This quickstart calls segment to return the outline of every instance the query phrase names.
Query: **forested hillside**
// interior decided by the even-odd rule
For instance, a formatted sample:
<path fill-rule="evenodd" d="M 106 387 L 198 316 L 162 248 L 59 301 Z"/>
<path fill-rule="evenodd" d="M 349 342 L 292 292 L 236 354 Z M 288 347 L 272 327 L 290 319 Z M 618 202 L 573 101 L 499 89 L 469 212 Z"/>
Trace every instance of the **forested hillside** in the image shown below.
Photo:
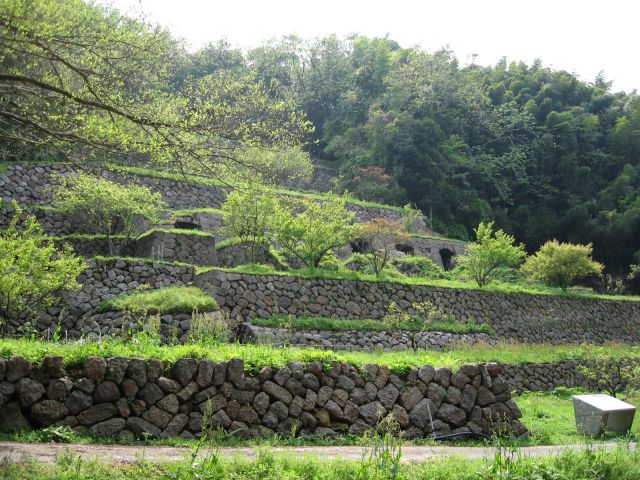
<path fill-rule="evenodd" d="M 570 73 L 552 70 L 537 62 L 532 65 L 503 61 L 494 66 L 460 65 L 451 51 L 430 53 L 416 48 L 403 48 L 391 39 L 358 37 L 309 40 L 287 37 L 244 52 L 220 40 L 192 53 L 168 33 L 75 0 L 57 3 L 41 2 L 36 11 L 22 2 L 5 3 L 0 11 L 3 42 L 0 111 L 0 156 L 4 159 L 64 158 L 69 152 L 91 152 L 98 158 L 133 153 L 166 162 L 189 160 L 191 166 L 205 167 L 217 175 L 254 168 L 288 174 L 305 166 L 297 148 L 302 142 L 314 157 L 338 170 L 342 179 L 336 187 L 368 200 L 402 205 L 410 202 L 432 217 L 435 231 L 466 240 L 480 221 L 494 220 L 497 226 L 511 233 L 531 251 L 549 239 L 594 244 L 595 257 L 616 273 L 626 273 L 630 264 L 640 262 L 640 99 L 636 94 L 614 93 L 602 74 L 592 82 L 583 82 Z M 283 166 L 272 157 L 261 158 L 254 145 L 293 152 Z"/>
<path fill-rule="evenodd" d="M 613 271 L 624 272 L 630 263 L 640 263 L 640 99 L 636 94 L 614 93 L 603 75 L 587 83 L 564 71 L 554 71 L 537 62 L 532 65 L 502 61 L 494 66 L 460 65 L 451 51 L 429 53 L 415 48 L 403 49 L 394 40 L 357 37 L 346 40 L 330 37 L 311 42 L 289 37 L 253 50 L 245 55 L 222 42 L 208 46 L 189 58 L 179 75 L 196 77 L 220 68 L 237 74 L 246 70 L 273 87 L 272 95 L 296 99 L 315 127 L 312 154 L 337 166 L 344 177 L 343 187 L 367 199 L 392 203 L 413 202 L 427 214 L 432 211 L 435 230 L 465 239 L 479 221 L 492 219 L 533 250 L 549 238 L 581 243 L 594 242 L 595 255 Z"/>

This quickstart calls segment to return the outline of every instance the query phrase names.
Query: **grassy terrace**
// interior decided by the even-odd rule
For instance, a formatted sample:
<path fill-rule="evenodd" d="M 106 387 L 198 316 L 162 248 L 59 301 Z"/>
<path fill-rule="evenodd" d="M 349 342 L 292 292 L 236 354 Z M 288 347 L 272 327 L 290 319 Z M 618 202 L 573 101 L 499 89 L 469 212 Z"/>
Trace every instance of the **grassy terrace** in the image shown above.
<path fill-rule="evenodd" d="M 461 457 L 435 458 L 425 462 L 401 464 L 391 472 L 395 465 L 386 457 L 386 469 L 382 458 L 377 462 L 366 458 L 361 461 L 348 461 L 328 458 L 324 459 L 298 455 L 272 453 L 265 449 L 258 452 L 255 458 L 250 459 L 196 451 L 179 462 L 154 464 L 144 460 L 131 464 L 82 459 L 70 453 L 63 456 L 51 464 L 32 462 L 5 465 L 3 478 L 28 480 L 63 479 L 124 480 L 143 478 L 149 480 L 172 479 L 188 480 L 205 479 L 241 479 L 280 480 L 316 479 L 331 480 L 376 479 L 419 480 L 436 479 L 459 480 L 485 480 L 530 479 L 551 480 L 560 479 L 589 480 L 637 480 L 640 476 L 640 452 L 623 444 L 611 451 L 588 451 L 576 452 L 568 451 L 545 457 L 528 457 L 517 455 L 517 450 L 512 450 L 513 459 L 506 450 L 492 459 L 471 460 Z"/>
<path fill-rule="evenodd" d="M 149 359 L 154 358 L 172 362 L 180 358 L 208 358 L 214 361 L 224 361 L 234 358 L 242 358 L 250 371 L 257 371 L 265 366 L 280 367 L 291 361 L 306 363 L 317 361 L 323 362 L 342 361 L 350 363 L 357 367 L 372 363 L 386 365 L 399 374 L 406 372 L 409 367 L 427 364 L 457 368 L 464 363 L 496 361 L 505 364 L 515 364 L 572 360 L 587 360 L 598 352 L 614 358 L 640 359 L 640 346 L 621 345 L 611 346 L 577 345 L 537 345 L 502 343 L 494 346 L 476 345 L 472 348 L 466 348 L 438 351 L 423 350 L 395 352 L 337 352 L 307 348 L 303 349 L 291 347 L 277 348 L 267 345 L 217 344 L 213 346 L 196 344 L 168 346 L 113 340 L 104 340 L 100 342 L 71 341 L 65 342 L 49 342 L 25 339 L 0 339 L 0 357 L 8 358 L 19 355 L 37 363 L 47 356 L 56 355 L 64 356 L 67 365 L 81 364 L 86 358 L 93 356 L 125 356 Z"/>
<path fill-rule="evenodd" d="M 349 331 L 390 331 L 389 327 L 379 320 L 372 320 L 368 319 L 360 320 L 356 319 L 348 320 L 343 320 L 320 317 L 302 317 L 292 318 L 281 316 L 277 316 L 266 319 L 256 318 L 251 320 L 252 324 L 264 327 L 279 328 L 287 328 L 293 330 L 310 330 Z M 434 322 L 427 325 L 422 325 L 414 322 L 412 323 L 407 323 L 402 330 L 411 331 L 435 331 L 455 333 L 484 333 L 491 334 L 496 332 L 489 325 L 467 324 L 455 322 Z"/>
<path fill-rule="evenodd" d="M 218 311 L 219 307 L 215 299 L 210 295 L 196 287 L 177 286 L 137 292 L 129 295 L 115 297 L 100 304 L 99 311 L 126 310 L 134 314 L 165 314 L 190 313 L 194 311 L 205 312 Z"/>

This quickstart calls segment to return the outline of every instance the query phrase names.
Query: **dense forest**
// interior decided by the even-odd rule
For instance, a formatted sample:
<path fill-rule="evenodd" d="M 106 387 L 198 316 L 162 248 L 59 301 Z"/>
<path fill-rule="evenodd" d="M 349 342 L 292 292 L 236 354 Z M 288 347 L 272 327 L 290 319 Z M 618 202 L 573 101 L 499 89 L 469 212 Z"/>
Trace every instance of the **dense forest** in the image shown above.
<path fill-rule="evenodd" d="M 494 66 L 460 65 L 451 51 L 443 50 L 431 53 L 414 48 L 402 48 L 391 39 L 356 37 L 342 40 L 333 36 L 309 42 L 293 37 L 270 42 L 245 54 L 223 42 L 214 43 L 185 58 L 175 82 L 221 69 L 237 75 L 249 72 L 270 87 L 273 96 L 296 100 L 316 129 L 309 145 L 314 156 L 338 168 L 343 177 L 342 186 L 367 199 L 398 204 L 412 202 L 432 217 L 435 231 L 465 239 L 480 221 L 493 220 L 533 250 L 549 239 L 594 244 L 595 256 L 611 270 L 622 274 L 631 263 L 640 263 L 640 99 L 636 94 L 614 93 L 602 74 L 589 84 L 564 71 L 554 71 L 537 62 L 531 65 L 503 60 Z"/>
<path fill-rule="evenodd" d="M 614 93 L 603 74 L 588 83 L 565 71 L 554 71 L 537 62 L 530 65 L 504 60 L 493 66 L 460 65 L 453 52 L 403 48 L 390 38 L 334 37 L 306 41 L 290 35 L 245 52 L 220 40 L 192 53 L 167 32 L 75 0 L 56 2 L 6 2 L 0 10 L 0 26 L 3 30 L 0 84 L 0 153 L 3 159 L 57 158 L 64 143 L 89 145 L 106 157 L 132 148 L 165 159 L 187 154 L 198 164 L 211 158 L 235 160 L 224 168 L 243 166 L 231 152 L 235 145 L 286 145 L 294 149 L 300 144 L 322 164 L 335 167 L 341 176 L 338 187 L 364 199 L 401 205 L 411 202 L 432 218 L 434 231 L 466 240 L 480 221 L 493 221 L 533 251 L 548 239 L 594 244 L 594 254 L 612 273 L 624 274 L 632 263 L 640 263 L 640 97 L 635 93 Z M 41 139 L 55 139 L 54 149 Z"/>

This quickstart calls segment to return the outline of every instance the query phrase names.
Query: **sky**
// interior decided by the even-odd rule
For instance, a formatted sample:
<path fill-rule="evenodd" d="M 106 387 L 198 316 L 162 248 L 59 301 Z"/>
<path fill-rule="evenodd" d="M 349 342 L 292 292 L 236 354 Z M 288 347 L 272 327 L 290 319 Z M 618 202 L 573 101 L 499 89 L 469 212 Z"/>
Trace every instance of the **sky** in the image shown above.
<path fill-rule="evenodd" d="M 104 0 L 109 4 L 130 15 L 143 15 L 147 21 L 168 27 L 175 35 L 186 40 L 191 51 L 224 37 L 233 45 L 247 49 L 283 35 L 296 34 L 305 38 L 315 38 L 333 34 L 344 36 L 355 33 L 373 37 L 387 35 L 404 47 L 419 46 L 431 52 L 448 45 L 462 64 L 470 63 L 475 55 L 475 63 L 483 65 L 495 64 L 501 57 L 529 63 L 539 58 L 545 66 L 574 73 L 586 81 L 592 81 L 602 69 L 608 81 L 613 81 L 613 91 L 640 89 L 640 65 L 638 54 L 640 43 L 640 2 L 633 0 L 528 0 L 435 0 L 318 0 L 312 1 L 294 0 Z"/>

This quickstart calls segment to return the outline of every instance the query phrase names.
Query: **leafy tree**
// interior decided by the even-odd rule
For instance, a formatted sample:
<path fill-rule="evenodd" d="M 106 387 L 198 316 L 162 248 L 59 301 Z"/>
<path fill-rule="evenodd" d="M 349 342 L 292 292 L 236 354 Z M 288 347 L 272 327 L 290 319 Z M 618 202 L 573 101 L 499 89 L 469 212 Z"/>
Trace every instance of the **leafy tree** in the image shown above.
<path fill-rule="evenodd" d="M 493 231 L 493 222 L 479 224 L 475 231 L 476 241 L 468 244 L 465 254 L 458 258 L 459 267 L 469 273 L 480 287 L 484 286 L 491 281 L 496 270 L 502 267 L 517 267 L 526 254 L 523 245 L 514 245 L 515 240 L 513 236 L 507 234 L 502 230 Z"/>
<path fill-rule="evenodd" d="M 388 264 L 390 252 L 394 249 L 396 244 L 405 240 L 409 236 L 400 222 L 378 218 L 370 221 L 362 226 L 360 235 L 361 239 L 367 241 L 371 249 L 365 256 L 375 275 L 379 276 Z"/>
<path fill-rule="evenodd" d="M 274 240 L 285 251 L 300 260 L 306 266 L 312 268 L 319 268 L 323 259 L 332 249 L 349 243 L 357 237 L 359 228 L 354 222 L 355 214 L 346 209 L 346 198 L 335 196 L 325 201 L 319 202 L 307 199 L 298 200 L 288 199 L 281 200 L 274 222 Z"/>
<path fill-rule="evenodd" d="M 108 241 L 110 254 L 115 254 L 115 249 L 112 238 L 114 234 L 122 234 L 129 238 L 134 232 L 136 223 L 142 219 L 147 220 L 152 223 L 157 222 L 159 212 L 165 205 L 159 193 L 152 193 L 148 187 L 133 185 L 121 185 L 103 178 L 83 173 L 61 177 L 61 183 L 54 195 L 54 205 L 63 212 L 86 232 L 106 235 Z"/>
<path fill-rule="evenodd" d="M 555 240 L 547 241 L 534 255 L 528 257 L 522 267 L 523 271 L 533 279 L 551 286 L 556 286 L 566 291 L 575 279 L 581 278 L 591 275 L 600 275 L 603 269 L 603 265 L 591 259 L 592 249 L 592 244 L 585 245 L 562 243 Z"/>
<path fill-rule="evenodd" d="M 187 55 L 181 45 L 166 31 L 122 15 L 115 10 L 79 0 L 14 0 L 0 2 L 1 56 L 0 87 L 0 140 L 5 142 L 5 156 L 13 155 L 21 148 L 39 149 L 47 154 L 58 153 L 70 158 L 80 149 L 85 157 L 92 154 L 98 159 L 106 155 L 150 157 L 156 161 L 214 170 L 221 165 L 237 163 L 234 152 L 236 148 L 254 145 L 273 147 L 299 145 L 310 128 L 293 103 L 285 99 L 274 101 L 269 94 L 269 87 L 253 78 L 219 71 L 200 77 L 191 76 L 183 81 L 178 92 L 170 87 L 177 61 Z"/>
<path fill-rule="evenodd" d="M 255 263 L 256 253 L 270 244 L 274 219 L 278 205 L 273 193 L 262 188 L 255 183 L 241 185 L 229 193 L 222 207 L 224 223 L 220 233 L 233 238 L 237 238 L 246 244 L 251 263 Z"/>
<path fill-rule="evenodd" d="M 627 360 L 615 357 L 605 352 L 596 352 L 591 355 L 587 364 L 578 366 L 578 371 L 599 388 L 603 389 L 609 394 L 614 397 L 623 392 L 626 386 L 629 389 L 636 389 L 640 388 L 640 367 L 632 360 Z"/>
<path fill-rule="evenodd" d="M 72 250 L 67 244 L 62 248 L 57 248 L 41 228 L 34 216 L 28 214 L 21 229 L 17 227 L 22 211 L 14 201 L 15 213 L 7 229 L 0 234 L 0 333 L 4 334 L 6 321 L 27 314 L 34 314 L 56 303 L 62 292 L 81 288 L 75 279 L 84 269 L 82 259 L 73 254 Z"/>

